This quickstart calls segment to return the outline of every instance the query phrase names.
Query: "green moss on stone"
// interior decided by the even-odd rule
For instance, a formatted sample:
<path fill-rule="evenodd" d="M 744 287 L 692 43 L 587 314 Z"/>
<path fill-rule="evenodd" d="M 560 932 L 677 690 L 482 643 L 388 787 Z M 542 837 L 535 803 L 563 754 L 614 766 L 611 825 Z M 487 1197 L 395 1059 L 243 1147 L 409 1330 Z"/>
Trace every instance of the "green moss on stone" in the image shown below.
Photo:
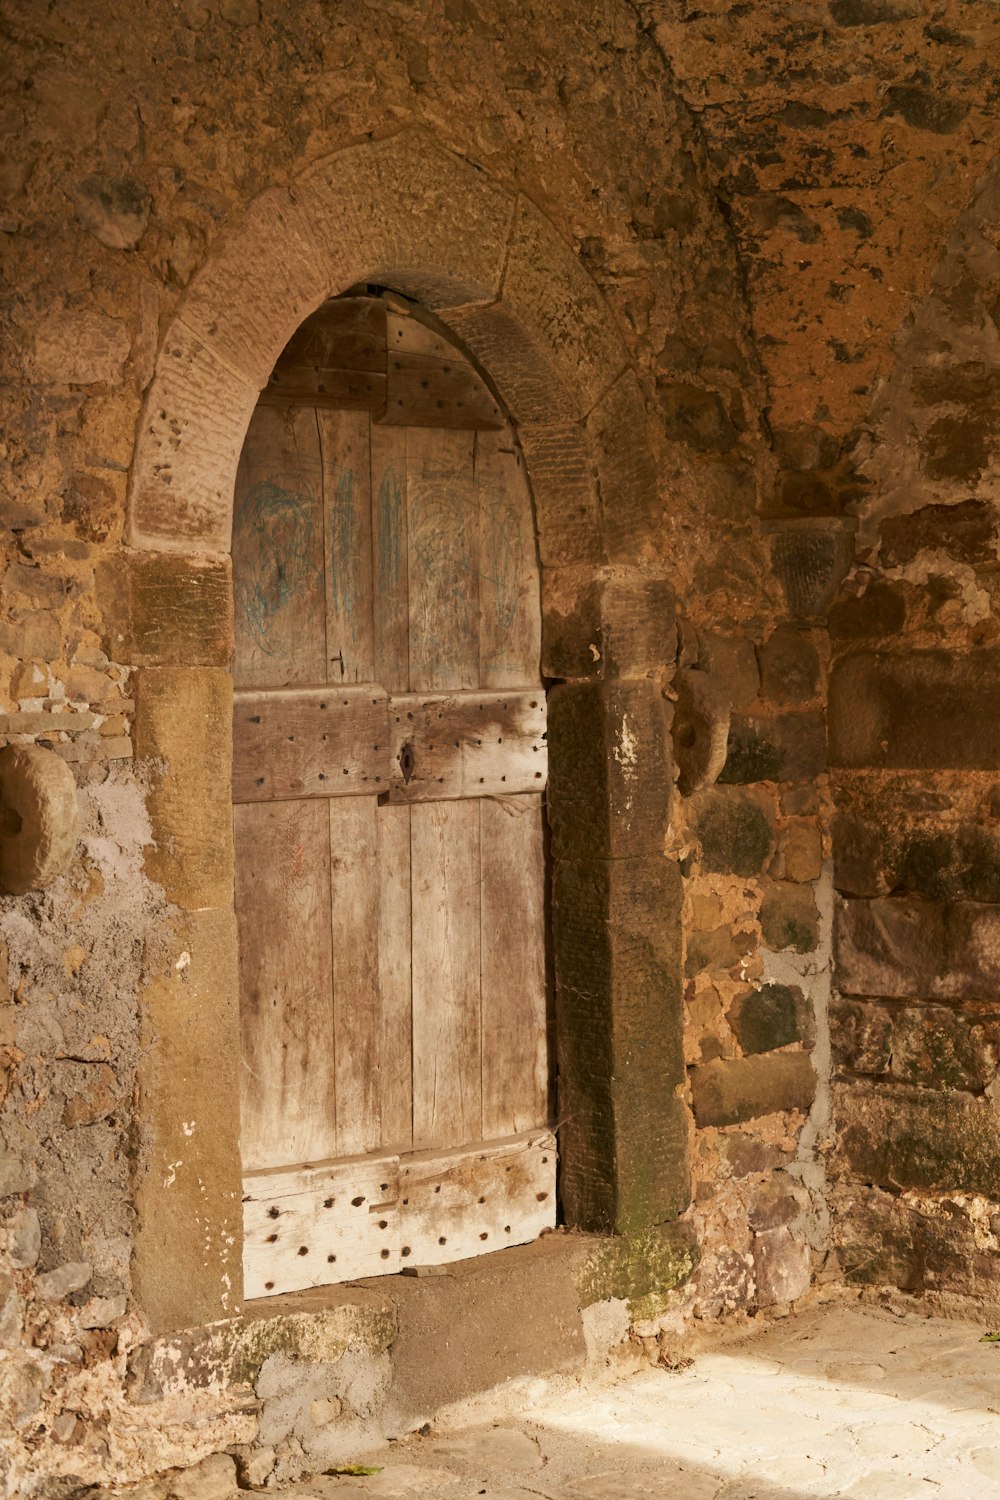
<path fill-rule="evenodd" d="M 626 1301 L 632 1319 L 653 1317 L 664 1311 L 669 1304 L 670 1294 L 687 1281 L 698 1263 L 699 1255 L 691 1227 L 680 1224 L 658 1226 L 645 1232 L 605 1238 L 598 1242 L 576 1279 L 581 1308 L 614 1298 Z"/>

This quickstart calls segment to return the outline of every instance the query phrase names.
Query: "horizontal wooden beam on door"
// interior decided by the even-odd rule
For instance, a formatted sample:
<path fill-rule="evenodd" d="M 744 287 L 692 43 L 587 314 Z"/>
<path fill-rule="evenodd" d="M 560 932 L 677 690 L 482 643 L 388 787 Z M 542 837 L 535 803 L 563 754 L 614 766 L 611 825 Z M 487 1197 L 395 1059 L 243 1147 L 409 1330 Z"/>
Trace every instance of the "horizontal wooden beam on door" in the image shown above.
<path fill-rule="evenodd" d="M 245 1297 L 256 1298 L 415 1267 L 448 1264 L 506 1246 L 531 1242 L 555 1223 L 556 1141 L 551 1132 L 544 1129 L 451 1150 L 378 1155 L 245 1174 L 243 1181 Z"/>
<path fill-rule="evenodd" d="M 237 803 L 380 793 L 388 787 L 390 768 L 387 694 L 377 685 L 348 688 L 295 688 L 235 693 L 233 716 L 233 801 Z"/>
<path fill-rule="evenodd" d="M 393 696 L 389 702 L 390 772 L 388 795 L 389 803 L 409 803 L 543 791 L 547 776 L 546 703 L 541 688 L 500 693 L 469 692 Z"/>

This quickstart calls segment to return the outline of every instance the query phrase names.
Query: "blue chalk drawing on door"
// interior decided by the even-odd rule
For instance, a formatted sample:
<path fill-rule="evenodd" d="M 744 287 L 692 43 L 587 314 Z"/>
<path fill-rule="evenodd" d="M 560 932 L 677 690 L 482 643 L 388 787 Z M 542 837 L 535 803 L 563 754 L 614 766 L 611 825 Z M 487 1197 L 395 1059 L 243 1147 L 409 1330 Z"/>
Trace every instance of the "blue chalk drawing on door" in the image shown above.
<path fill-rule="evenodd" d="M 508 500 L 491 498 L 486 505 L 483 530 L 485 547 L 483 579 L 492 589 L 496 621 L 500 633 L 510 634 L 517 616 L 520 594 L 520 586 L 524 571 L 524 547 L 516 509 Z"/>
<path fill-rule="evenodd" d="M 378 554 L 377 559 L 378 577 L 377 581 L 380 592 L 389 594 L 400 581 L 402 566 L 402 543 L 403 487 L 402 478 L 393 467 L 388 466 L 383 474 L 377 498 L 376 532 L 378 540 Z"/>
<path fill-rule="evenodd" d="M 463 476 L 453 476 L 444 472 L 425 474 L 414 490 L 415 503 L 410 511 L 411 543 L 416 564 L 417 584 L 411 579 L 411 634 L 423 647 L 421 654 L 437 673 L 445 676 L 465 659 L 468 639 L 476 634 L 478 609 L 475 560 L 477 509 Z"/>
<path fill-rule="evenodd" d="M 246 492 L 237 519 L 236 536 L 243 542 L 239 549 L 243 554 L 235 589 L 237 614 L 261 651 L 268 655 L 283 655 L 289 643 L 281 636 L 281 614 L 308 578 L 312 553 L 315 502 L 312 497 L 290 490 L 271 479 L 256 483 Z"/>

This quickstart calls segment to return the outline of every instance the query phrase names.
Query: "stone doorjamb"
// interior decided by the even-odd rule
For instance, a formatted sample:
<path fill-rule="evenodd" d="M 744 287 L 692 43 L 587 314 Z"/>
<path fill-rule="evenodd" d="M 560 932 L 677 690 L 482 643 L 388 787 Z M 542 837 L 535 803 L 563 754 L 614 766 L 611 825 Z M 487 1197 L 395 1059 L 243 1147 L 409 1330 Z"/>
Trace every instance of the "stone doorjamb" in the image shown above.
<path fill-rule="evenodd" d="M 676 1217 L 688 1205 L 687 1120 L 676 1087 L 682 1080 L 679 872 L 664 856 L 670 775 L 658 677 L 670 668 L 676 642 L 672 595 L 652 559 L 662 517 L 639 382 L 609 309 L 576 257 L 532 204 L 420 135 L 407 132 L 340 152 L 254 200 L 193 281 L 163 340 L 142 416 L 130 479 L 121 658 L 136 666 L 136 751 L 150 766 L 154 845 L 146 865 L 178 911 L 168 957 L 141 997 L 147 1042 L 140 1080 L 144 1159 L 138 1191 L 134 1281 L 142 1310 L 156 1331 L 209 1322 L 238 1312 L 240 1289 L 239 1036 L 230 795 L 231 509 L 237 461 L 257 396 L 291 333 L 325 299 L 360 283 L 380 284 L 417 299 L 447 324 L 488 373 L 517 429 L 533 491 L 541 561 L 544 673 L 555 680 L 549 715 L 559 1109 L 563 1209 L 568 1223 L 605 1232 L 640 1231 Z"/>

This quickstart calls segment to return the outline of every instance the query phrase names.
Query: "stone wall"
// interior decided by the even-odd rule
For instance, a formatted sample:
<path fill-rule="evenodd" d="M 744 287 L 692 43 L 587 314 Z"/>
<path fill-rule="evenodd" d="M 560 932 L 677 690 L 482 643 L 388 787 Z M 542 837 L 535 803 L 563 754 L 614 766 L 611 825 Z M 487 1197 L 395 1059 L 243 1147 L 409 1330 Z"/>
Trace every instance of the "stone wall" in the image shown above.
<path fill-rule="evenodd" d="M 862 512 L 858 564 L 829 616 L 836 657 L 830 687 L 830 744 L 836 812 L 833 844 L 838 905 L 835 933 L 837 998 L 831 1014 L 836 1150 L 835 1233 L 847 1277 L 941 1297 L 956 1293 L 997 1300 L 1000 1272 L 996 1122 L 1000 836 L 998 832 L 997 637 L 996 387 L 1000 340 L 998 325 L 1000 178 L 995 165 L 958 221 L 923 299 L 900 337 L 894 366 L 873 407 L 864 468 L 872 493 Z"/>

